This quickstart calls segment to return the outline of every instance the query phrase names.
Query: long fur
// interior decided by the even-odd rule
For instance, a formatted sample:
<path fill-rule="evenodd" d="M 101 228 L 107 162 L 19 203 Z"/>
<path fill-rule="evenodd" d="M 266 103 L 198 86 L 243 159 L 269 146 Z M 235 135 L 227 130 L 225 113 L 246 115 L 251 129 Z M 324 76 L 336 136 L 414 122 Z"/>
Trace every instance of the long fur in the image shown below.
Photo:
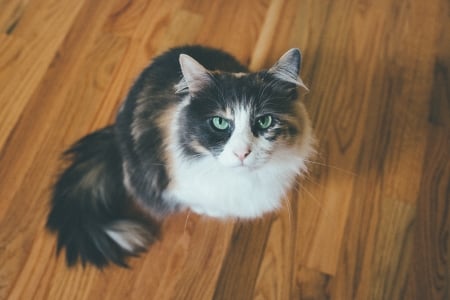
<path fill-rule="evenodd" d="M 127 199 L 127 193 L 123 184 L 122 160 L 115 140 L 113 127 L 108 127 L 97 131 L 83 138 L 66 151 L 64 157 L 72 162 L 60 176 L 54 188 L 51 211 L 48 217 L 47 226 L 51 231 L 58 233 L 57 249 L 59 253 L 62 248 L 66 248 L 67 265 L 71 266 L 81 259 L 82 264 L 91 263 L 98 267 L 102 267 L 112 262 L 121 266 L 126 266 L 125 258 L 145 250 L 158 236 L 158 226 L 134 211 Z"/>
<path fill-rule="evenodd" d="M 65 247 L 68 266 L 74 265 L 78 261 L 102 267 L 111 262 L 126 267 L 126 257 L 139 254 L 158 238 L 160 221 L 170 214 L 185 209 L 216 218 L 254 218 L 279 208 L 283 197 L 297 176 L 306 170 L 305 161 L 313 151 L 311 127 L 305 108 L 299 99 L 297 88 L 304 85 L 298 76 L 302 58 L 298 49 L 290 49 L 271 69 L 251 73 L 232 56 L 219 50 L 197 46 L 174 48 L 157 57 L 140 75 L 131 89 L 117 116 L 115 124 L 88 135 L 73 145 L 64 155 L 70 163 L 58 179 L 54 187 L 47 227 L 58 235 L 57 249 L 58 253 Z M 220 130 L 214 125 L 214 117 L 229 125 Z M 260 124 L 263 119 L 271 120 L 265 128 Z"/>

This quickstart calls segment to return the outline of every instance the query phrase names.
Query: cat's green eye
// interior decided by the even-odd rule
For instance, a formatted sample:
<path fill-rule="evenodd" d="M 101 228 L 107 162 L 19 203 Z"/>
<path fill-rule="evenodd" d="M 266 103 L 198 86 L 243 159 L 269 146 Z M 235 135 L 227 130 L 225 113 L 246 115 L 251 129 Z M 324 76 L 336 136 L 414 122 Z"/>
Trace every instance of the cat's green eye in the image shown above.
<path fill-rule="evenodd" d="M 217 116 L 212 118 L 212 124 L 216 129 L 221 130 L 225 130 L 229 129 L 230 125 L 229 121 L 221 117 L 217 117 Z"/>
<path fill-rule="evenodd" d="M 272 124 L 273 123 L 273 119 L 272 116 L 268 115 L 266 115 L 257 119 L 257 124 L 261 129 L 265 129 L 269 128 Z"/>

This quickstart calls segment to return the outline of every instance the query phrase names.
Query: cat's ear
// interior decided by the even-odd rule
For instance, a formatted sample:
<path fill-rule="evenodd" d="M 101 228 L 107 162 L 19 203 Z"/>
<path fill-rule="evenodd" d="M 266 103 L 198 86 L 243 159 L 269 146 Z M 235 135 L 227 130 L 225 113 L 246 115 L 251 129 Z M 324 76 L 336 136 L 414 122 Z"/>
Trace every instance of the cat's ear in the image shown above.
<path fill-rule="evenodd" d="M 301 65 L 302 58 L 300 50 L 296 48 L 292 48 L 285 53 L 268 71 L 268 72 L 272 74 L 279 79 L 284 81 L 289 82 L 302 87 L 308 90 L 308 89 L 303 82 L 299 76 Z"/>
<path fill-rule="evenodd" d="M 211 77 L 209 71 L 194 59 L 188 55 L 182 53 L 179 57 L 179 61 L 183 77 L 182 81 L 177 85 L 177 94 L 188 90 L 191 95 L 195 94 L 197 92 L 203 88 L 211 81 Z"/>

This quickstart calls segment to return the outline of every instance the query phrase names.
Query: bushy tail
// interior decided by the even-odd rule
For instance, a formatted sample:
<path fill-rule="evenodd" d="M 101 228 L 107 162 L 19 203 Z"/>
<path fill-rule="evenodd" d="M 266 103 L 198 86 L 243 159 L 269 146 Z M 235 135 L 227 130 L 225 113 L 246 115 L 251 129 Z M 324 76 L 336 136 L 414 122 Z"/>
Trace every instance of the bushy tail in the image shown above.
<path fill-rule="evenodd" d="M 91 134 L 81 139 L 64 153 L 64 157 L 70 159 L 71 163 L 60 176 L 54 187 L 50 213 L 47 222 L 47 228 L 56 233 L 58 237 L 57 244 L 58 253 L 65 247 L 67 263 L 71 267 L 80 259 L 83 265 L 91 263 L 98 267 L 103 267 L 110 262 L 126 267 L 126 256 L 136 255 L 147 248 L 156 238 L 158 234 L 158 228 L 157 224 L 144 217 L 135 210 L 128 196 L 123 182 L 122 159 L 115 139 L 113 127 L 107 127 Z"/>

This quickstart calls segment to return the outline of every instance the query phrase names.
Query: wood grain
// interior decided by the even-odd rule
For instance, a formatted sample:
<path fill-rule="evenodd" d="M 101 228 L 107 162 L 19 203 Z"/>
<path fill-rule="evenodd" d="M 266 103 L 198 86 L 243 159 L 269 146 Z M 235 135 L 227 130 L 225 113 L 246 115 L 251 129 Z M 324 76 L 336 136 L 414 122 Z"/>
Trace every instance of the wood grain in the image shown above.
<path fill-rule="evenodd" d="M 2 147 L 16 123 L 33 91 L 37 86 L 53 58 L 64 37 L 65 37 L 76 14 L 82 5 L 84 1 L 33 1 L 24 7 L 24 2 L 12 11 L 20 11 L 11 18 L 5 22 L 3 34 L 11 35 L 11 39 L 23 41 L 23 47 L 10 46 L 8 42 L 2 43 L 0 47 L 8 49 L 0 52 L 8 51 L 6 59 L 2 61 L 0 80 L 0 88 L 2 92 L 1 105 L 5 108 L 0 111 L 1 124 L 0 129 L 0 147 Z M 5 6 L 1 3 L 0 7 Z"/>
<path fill-rule="evenodd" d="M 450 275 L 450 76 L 450 5 L 448 1 L 286 0 L 213 1 L 191 0 L 110 0 L 88 1 L 48 0 L 0 0 L 0 299 L 373 299 L 449 299 Z M 174 45 L 198 43 L 227 50 L 253 69 L 268 67 L 288 48 L 297 47 L 303 51 L 302 79 L 311 91 L 303 96 L 314 125 L 318 154 L 310 163 L 308 174 L 299 179 L 280 211 L 253 222 L 217 221 L 190 213 L 181 213 L 166 220 L 163 225 L 163 237 L 146 254 L 130 260 L 131 270 L 112 267 L 100 271 L 90 267 L 67 269 L 63 257 L 55 257 L 55 238 L 44 230 L 51 185 L 61 166 L 59 155 L 66 147 L 85 134 L 112 121 L 133 80 L 154 56 Z"/>

